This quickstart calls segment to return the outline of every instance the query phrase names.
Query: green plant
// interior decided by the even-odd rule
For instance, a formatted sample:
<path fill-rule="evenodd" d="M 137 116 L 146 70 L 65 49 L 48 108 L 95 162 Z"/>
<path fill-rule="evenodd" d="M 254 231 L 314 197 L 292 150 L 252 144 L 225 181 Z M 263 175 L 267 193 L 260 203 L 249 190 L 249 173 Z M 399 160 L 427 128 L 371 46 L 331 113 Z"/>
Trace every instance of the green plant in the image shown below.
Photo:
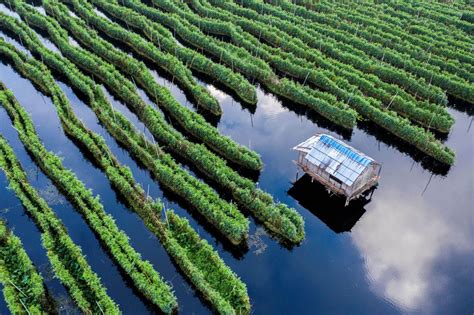
<path fill-rule="evenodd" d="M 3 294 L 7 303 L 8 307 L 12 314 L 42 314 L 48 312 L 54 312 L 54 308 L 47 293 L 43 282 L 43 278 L 39 274 L 25 251 L 19 238 L 10 231 L 2 220 L 0 220 L 0 282 L 3 286 Z M 0 135 L 0 147 L 4 147 L 7 145 L 5 140 Z M 3 165 L 7 156 L 0 156 L 0 164 Z"/>

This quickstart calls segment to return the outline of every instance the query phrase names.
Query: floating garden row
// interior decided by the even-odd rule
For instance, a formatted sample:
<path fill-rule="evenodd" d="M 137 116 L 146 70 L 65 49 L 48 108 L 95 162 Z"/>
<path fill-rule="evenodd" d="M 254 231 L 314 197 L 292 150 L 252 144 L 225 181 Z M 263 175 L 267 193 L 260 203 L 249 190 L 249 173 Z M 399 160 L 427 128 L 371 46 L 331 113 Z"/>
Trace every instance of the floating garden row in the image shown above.
<path fill-rule="evenodd" d="M 135 158 L 145 165 L 161 184 L 184 199 L 235 245 L 245 240 L 248 234 L 249 224 L 248 220 L 239 212 L 235 206 L 221 199 L 215 191 L 183 169 L 167 154 L 157 145 L 149 141 L 144 137 L 118 112 L 114 111 L 100 90 L 95 89 L 93 81 L 89 78 L 77 75 L 70 80 L 81 81 L 75 85 L 81 88 L 88 84 L 88 89 L 82 92 L 90 96 L 89 105 L 97 101 L 97 105 L 91 105 L 101 121 L 107 128 L 111 134 L 129 150 Z M 69 15 L 67 8 L 58 2 L 50 1 L 45 1 L 44 6 L 47 12 L 53 15 L 70 29 L 81 30 L 81 38 L 96 34 L 87 29 L 86 25 L 77 24 L 80 20 Z M 122 56 L 117 61 L 127 62 L 132 65 L 136 60 L 129 60 L 127 55 L 121 53 L 112 46 L 104 44 L 101 40 L 97 40 L 93 45 L 102 47 L 111 54 Z M 63 59 L 63 63 L 68 64 L 67 71 L 76 70 L 73 72 L 80 72 L 69 62 Z M 143 82 L 137 78 L 137 82 Z"/>
<path fill-rule="evenodd" d="M 371 6 L 367 6 L 357 7 L 349 6 L 344 9 L 346 11 L 354 11 L 354 13 L 365 17 L 369 17 L 375 25 L 382 23 L 386 24 L 391 28 L 395 28 L 399 31 L 411 34 L 428 42 L 435 40 L 442 45 L 446 45 L 446 47 L 459 48 L 472 54 L 469 47 L 469 38 L 460 33 L 461 36 L 456 36 L 451 32 L 449 32 L 447 27 L 434 23 L 430 20 L 413 18 L 406 18 L 402 19 L 396 16 L 396 12 L 388 7 L 384 8 L 388 11 L 381 14 L 377 14 L 378 10 L 374 10 Z"/>
<path fill-rule="evenodd" d="M 370 56 L 398 68 L 403 68 L 404 70 L 424 79 L 450 92 L 453 90 L 470 90 L 469 82 L 474 82 L 474 75 L 472 69 L 467 68 L 458 62 L 456 64 L 452 61 L 440 59 L 436 56 L 431 57 L 429 63 L 422 63 L 417 57 L 413 58 L 409 55 L 402 52 L 402 51 L 376 45 L 364 39 L 362 31 L 355 36 L 350 32 L 331 27 L 330 24 L 309 23 L 283 11 L 276 10 L 276 7 L 268 5 L 262 5 L 261 2 L 254 0 L 248 0 L 240 2 L 247 8 L 251 8 L 252 10 L 241 8 L 238 13 L 250 19 L 255 19 L 257 15 L 263 23 L 267 22 L 271 19 L 273 25 L 278 26 L 280 30 L 284 31 L 293 36 L 299 38 L 306 43 L 310 43 L 314 37 L 318 37 L 335 45 L 347 44 L 346 48 L 353 53 L 358 55 L 363 58 Z M 270 15 L 262 15 L 262 11 Z M 333 25 L 338 22 L 333 20 Z"/>
<path fill-rule="evenodd" d="M 317 112 L 328 119 L 346 128 L 351 128 L 355 125 L 356 114 L 345 105 L 337 102 L 330 104 L 322 98 L 318 99 L 311 94 L 306 93 L 304 86 L 285 79 L 281 79 L 263 62 L 254 57 L 248 52 L 242 49 L 234 49 L 230 52 L 229 44 L 226 44 L 199 33 L 197 28 L 189 23 L 185 22 L 175 15 L 169 15 L 147 6 L 140 2 L 136 1 L 110 1 L 94 0 L 93 3 L 105 11 L 117 18 L 132 24 L 130 18 L 132 11 L 117 4 L 122 4 L 149 18 L 149 23 L 159 22 L 171 29 L 185 42 L 205 52 L 234 70 L 243 74 L 250 80 L 256 80 L 263 84 L 266 88 L 275 93 L 292 101 L 305 106 Z M 323 94 L 321 91 L 317 94 Z"/>
<path fill-rule="evenodd" d="M 403 140 L 413 145 L 427 154 L 444 163 L 451 164 L 454 162 L 454 153 L 437 141 L 433 135 L 421 128 L 412 125 L 409 120 L 399 117 L 393 112 L 384 108 L 377 106 L 356 95 L 351 97 L 351 105 L 363 116 L 392 133 Z M 193 1 L 193 7 L 197 9 L 203 16 L 211 16 L 213 13 L 211 7 L 206 9 L 201 6 L 195 1 Z M 218 12 L 219 15 L 223 15 L 226 13 Z M 224 30 L 221 26 L 220 31 Z M 203 22 L 206 19 L 202 18 Z"/>
<path fill-rule="evenodd" d="M 425 17 L 430 20 L 436 21 L 449 27 L 454 26 L 466 32 L 466 34 L 474 34 L 474 25 L 461 19 L 457 17 L 448 17 L 444 14 L 431 9 L 425 9 L 417 8 L 415 6 L 410 5 L 410 3 L 403 3 L 403 5 L 399 3 L 394 3 L 386 1 L 387 4 L 394 8 L 393 10 L 406 12 L 413 17 Z"/>
<path fill-rule="evenodd" d="M 137 288 L 149 299 L 167 313 L 171 313 L 177 306 L 176 300 L 170 288 L 148 262 L 141 260 L 140 255 L 131 247 L 125 234 L 119 230 L 111 216 L 107 215 L 99 201 L 70 170 L 64 168 L 59 157 L 46 150 L 37 136 L 32 123 L 25 110 L 15 101 L 11 94 L 11 105 L 7 109 L 17 130 L 25 134 L 24 138 L 21 138 L 24 143 L 28 140 L 36 145 L 35 151 L 29 150 L 34 156 L 36 160 L 41 160 L 40 167 L 63 192 L 66 196 L 87 221 L 89 225 L 99 237 L 116 262 L 130 277 Z M 39 64 L 21 55 L 11 48 L 6 56 L 11 59 L 21 58 L 23 61 L 16 60 L 15 67 L 40 87 L 45 86 L 31 69 Z M 50 77 L 46 77 L 48 84 L 58 89 Z M 63 97 L 53 97 L 53 102 Z M 22 71 L 21 69 L 30 69 L 28 73 Z M 82 139 L 86 140 L 86 136 L 82 134 Z M 30 64 L 34 65 L 28 68 Z"/>
<path fill-rule="evenodd" d="M 306 16 L 312 12 L 317 12 L 338 20 L 344 20 L 349 23 L 357 25 L 358 28 L 364 28 L 368 31 L 376 31 L 380 36 L 384 37 L 388 40 L 395 38 L 399 38 L 406 42 L 410 43 L 417 46 L 426 51 L 442 55 L 446 52 L 450 55 L 455 54 L 457 59 L 463 62 L 469 62 L 473 57 L 469 52 L 469 45 L 463 42 L 453 40 L 445 36 L 437 36 L 433 29 L 417 34 L 412 33 L 416 27 L 412 25 L 408 28 L 402 28 L 395 25 L 377 20 L 377 15 L 369 16 L 368 10 L 361 13 L 357 12 L 354 8 L 343 8 L 340 6 L 335 6 L 318 2 L 318 5 L 312 4 L 306 4 L 305 6 L 308 10 L 299 5 L 303 5 L 303 1 L 297 0 L 298 5 L 290 5 L 290 12 L 298 12 Z M 456 49 L 464 50 L 458 52 Z M 466 55 L 469 59 L 464 59 Z"/>
<path fill-rule="evenodd" d="M 229 138 L 220 134 L 218 129 L 206 122 L 204 118 L 178 103 L 171 95 L 169 91 L 157 84 L 152 75 L 145 65 L 121 51 L 94 33 L 86 30 L 87 26 L 81 20 L 69 18 L 67 13 L 63 11 L 61 22 L 79 41 L 98 55 L 113 64 L 142 87 L 152 100 L 156 102 L 165 112 L 170 114 L 184 129 L 207 145 L 211 149 L 230 161 L 253 170 L 258 170 L 262 168 L 263 164 L 257 153 L 238 144 Z M 72 1 L 76 12 L 90 24 L 106 33 L 121 34 L 125 37 L 134 34 L 120 26 L 96 15 L 88 3 L 80 1 Z M 136 42 L 140 42 L 144 45 L 151 45 L 135 34 Z M 47 1 L 44 7 L 54 13 L 54 8 Z M 75 26 L 70 25 L 74 22 Z M 118 38 L 119 34 L 114 36 Z M 152 44 L 150 49 L 154 48 Z"/>
<path fill-rule="evenodd" d="M 233 70 L 213 61 L 198 52 L 182 46 L 176 41 L 172 33 L 164 27 L 155 27 L 158 25 L 150 25 L 144 17 L 138 14 L 129 17 L 127 25 L 132 27 L 141 32 L 150 42 L 143 39 L 135 33 L 127 30 L 92 12 L 92 14 L 88 10 L 79 12 L 86 15 L 92 24 L 109 36 L 118 40 L 129 46 L 144 57 L 155 63 L 158 62 L 157 56 L 162 51 L 172 55 L 177 58 L 188 67 L 205 75 L 222 84 L 234 92 L 244 101 L 250 104 L 255 105 L 257 101 L 255 87 L 241 75 L 232 71 Z M 66 1 L 78 8 L 79 6 L 78 1 Z M 80 5 L 87 5 L 90 9 L 90 4 L 81 0 Z M 159 44 L 153 46 L 154 42 Z"/>
<path fill-rule="evenodd" d="M 33 218 L 41 232 L 42 242 L 55 274 L 68 290 L 71 296 L 81 310 L 86 313 L 99 313 L 103 312 L 113 314 L 119 313 L 118 307 L 108 295 L 99 278 L 93 271 L 83 255 L 80 248 L 72 240 L 63 224 L 46 202 L 28 182 L 26 175 L 12 150 L 3 139 L 0 143 L 1 148 L 0 163 L 10 182 L 10 186 L 15 192 L 27 211 Z M 0 103 L 7 111 L 13 122 L 13 126 L 17 129 L 20 139 L 41 168 L 47 169 L 46 165 L 55 165 L 61 161 L 58 157 L 45 150 L 35 132 L 34 128 L 25 111 L 19 112 L 19 105 L 12 94 L 1 84 L 0 89 Z M 10 53 L 13 46 L 0 39 L 0 54 L 10 59 L 21 68 L 22 74 L 34 76 L 38 78 L 43 74 L 44 67 L 36 68 L 30 64 L 24 63 L 21 57 Z M 47 82 L 35 80 L 36 84 L 46 88 Z M 56 102 L 62 102 L 63 100 L 52 95 Z M 63 181 L 68 181 L 68 178 L 62 178 Z"/>
<path fill-rule="evenodd" d="M 192 144 L 174 131 L 165 125 L 160 128 L 153 127 L 153 124 L 147 124 L 151 132 L 155 135 L 159 142 L 165 145 L 168 150 L 188 161 L 195 166 L 206 176 L 219 185 L 222 189 L 230 191 L 234 199 L 243 207 L 249 210 L 269 228 L 284 240 L 299 243 L 304 237 L 304 227 L 303 220 L 294 209 L 291 209 L 282 204 L 274 204 L 270 195 L 256 188 L 254 184 L 226 166 L 224 162 L 206 150 L 203 146 Z M 124 102 L 133 104 L 132 94 L 122 95 Z M 156 120 L 152 121 L 155 125 L 158 123 L 163 124 L 160 116 L 156 116 Z M 104 81 L 112 90 L 119 90 L 108 83 Z M 144 122 L 151 115 L 146 115 L 143 118 Z"/>
<path fill-rule="evenodd" d="M 309 55 L 313 54 L 315 50 L 323 51 L 327 56 L 345 63 L 349 64 L 363 72 L 376 75 L 384 81 L 390 83 L 396 84 L 413 94 L 433 101 L 444 105 L 447 101 L 445 93 L 440 89 L 430 85 L 423 80 L 409 75 L 402 70 L 392 67 L 387 64 L 382 64 L 378 61 L 356 55 L 354 50 L 348 51 L 339 48 L 340 44 L 335 44 L 321 38 L 312 37 L 308 40 L 293 37 L 285 32 L 280 31 L 277 27 L 269 26 L 268 22 L 263 23 L 258 20 L 244 18 L 238 15 L 240 11 L 238 5 L 225 1 L 219 1 L 212 0 L 208 1 L 201 1 L 208 9 L 208 11 L 215 12 L 213 17 L 217 17 L 221 20 L 229 21 L 255 36 L 259 36 L 264 40 L 279 48 L 285 49 L 285 46 L 292 45 L 298 47 Z M 256 15 L 263 18 L 263 15 Z"/>
<path fill-rule="evenodd" d="M 14 9 L 32 24 L 50 32 L 51 39 L 58 47 L 62 47 L 63 53 L 86 72 L 90 72 L 135 111 L 158 141 L 173 153 L 188 161 L 223 189 L 230 192 L 240 206 L 249 210 L 254 216 L 260 220 L 271 230 L 285 241 L 298 244 L 304 237 L 304 221 L 296 211 L 282 204 L 275 204 L 271 196 L 257 188 L 250 180 L 244 178 L 226 165 L 225 161 L 219 158 L 203 146 L 188 141 L 180 134 L 166 123 L 163 117 L 150 106 L 146 106 L 133 88 L 125 88 L 132 84 L 120 75 L 114 68 L 86 51 L 65 44 L 61 37 L 55 35 L 58 30 L 63 30 L 60 26 L 39 13 L 34 9 L 16 0 Z"/>
<path fill-rule="evenodd" d="M 359 92 L 358 88 L 369 96 L 382 100 L 387 106 L 404 116 L 424 126 L 439 130 L 443 132 L 448 132 L 453 124 L 453 120 L 445 110 L 438 106 L 427 103 L 420 103 L 425 105 L 419 108 L 420 102 L 413 103 L 409 97 L 398 96 L 399 88 L 394 90 L 389 84 L 381 83 L 385 89 L 376 87 L 365 79 L 366 75 L 362 73 L 354 73 L 353 69 L 344 64 L 337 65 L 324 58 L 318 58 L 318 64 L 313 64 L 295 57 L 291 54 L 282 52 L 278 49 L 273 49 L 263 44 L 258 43 L 253 45 L 246 45 L 245 47 L 250 50 L 255 49 L 262 58 L 268 61 L 281 72 L 288 74 L 305 82 L 312 83 L 321 89 L 327 90 L 338 97 L 338 98 L 347 102 L 354 102 L 354 93 L 363 95 Z M 214 20 L 212 27 L 206 27 L 207 32 L 212 33 L 214 29 L 219 29 L 219 33 L 223 33 L 225 28 L 229 24 L 224 24 Z M 243 33 L 228 27 L 227 27 L 228 30 L 226 35 L 232 38 L 234 42 L 243 43 L 233 35 Z M 293 50 L 297 50 L 306 55 L 305 51 L 293 45 Z M 201 18 L 198 23 L 208 26 L 211 22 L 203 24 Z M 160 1 L 161 5 L 168 2 Z M 320 64 L 324 69 L 317 68 Z M 350 85 L 345 79 L 350 80 Z M 378 107 L 382 106 L 378 101 Z M 167 10 L 172 10 L 169 6 Z M 387 90 L 395 94 L 388 93 Z"/>
<path fill-rule="evenodd" d="M 78 120 L 67 101 L 64 94 L 60 93 L 59 87 L 53 82 L 48 83 L 54 90 L 58 89 L 58 95 L 53 98 L 53 102 L 61 101 L 62 106 L 57 107 L 65 131 L 72 137 L 80 143 L 82 147 L 90 153 L 100 167 L 106 174 L 114 188 L 124 197 L 129 207 L 143 219 L 146 225 L 161 241 L 166 250 L 193 284 L 214 307 L 221 313 L 238 313 L 245 314 L 249 313 L 250 305 L 245 285 L 238 278 L 225 264 L 218 255 L 205 240 L 201 240 L 197 233 L 190 226 L 186 219 L 181 218 L 170 211 L 163 219 L 160 214 L 164 208 L 163 203 L 149 199 L 141 186 L 135 182 L 129 168 L 121 166 L 107 147 L 103 138 L 85 128 Z M 37 79 L 41 77 L 52 78 L 47 68 L 35 60 L 24 56 L 26 64 L 38 67 L 33 73 Z M 179 229 L 173 228 L 168 221 L 170 217 L 183 226 Z M 178 237 L 185 232 L 192 236 L 184 241 Z M 224 286 L 221 282 L 222 278 L 226 282 Z M 15 8 L 22 4 L 16 3 Z"/>
<path fill-rule="evenodd" d="M 455 73 L 459 71 L 468 72 L 474 67 L 474 58 L 466 54 L 460 53 L 456 50 L 445 48 L 440 45 L 433 46 L 428 50 L 428 46 L 421 44 L 421 46 L 416 45 L 417 41 L 409 41 L 405 34 L 405 41 L 397 35 L 390 34 L 380 29 L 373 26 L 369 26 L 364 28 L 359 24 L 351 23 L 343 23 L 337 14 L 325 14 L 310 10 L 292 3 L 286 0 L 271 1 L 272 5 L 265 5 L 261 7 L 259 12 L 275 15 L 282 18 L 286 17 L 301 25 L 311 27 L 312 22 L 324 25 L 333 29 L 338 29 L 362 38 L 375 44 L 378 44 L 409 55 L 413 58 L 426 63 L 432 63 L 442 69 Z M 256 11 L 258 7 L 254 6 L 254 1 L 249 2 Z M 467 69 L 462 69 L 463 66 L 467 66 Z"/>
<path fill-rule="evenodd" d="M 31 314 L 36 315 L 55 311 L 51 303 L 50 298 L 47 293 L 41 276 L 38 272 L 24 249 L 20 239 L 9 230 L 4 222 L 0 219 L 0 282 L 3 287 L 3 293 L 9 309 L 12 314 Z M 7 152 L 11 150 L 4 138 L 0 136 L 0 168 L 5 169 L 10 169 Z"/>

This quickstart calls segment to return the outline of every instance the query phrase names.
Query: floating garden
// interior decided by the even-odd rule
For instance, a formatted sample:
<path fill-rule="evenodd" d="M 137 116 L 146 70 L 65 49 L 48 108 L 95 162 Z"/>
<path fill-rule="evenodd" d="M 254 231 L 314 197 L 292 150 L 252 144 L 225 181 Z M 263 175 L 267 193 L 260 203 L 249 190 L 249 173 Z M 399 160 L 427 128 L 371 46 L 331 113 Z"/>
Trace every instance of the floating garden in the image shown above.
<path fill-rule="evenodd" d="M 265 168 L 265 154 L 224 134 L 217 123 L 225 114 L 220 99 L 209 86 L 214 85 L 225 91 L 252 114 L 260 105 L 261 90 L 299 108 L 328 128 L 346 134 L 358 128 L 383 130 L 384 135 L 416 155 L 449 169 L 456 163 L 455 151 L 443 144 L 456 122 L 447 106 L 453 98 L 470 106 L 474 103 L 474 29 L 472 8 L 457 3 L 448 7 L 442 3 L 398 1 L 369 3 L 292 0 L 149 0 L 46 0 L 31 2 L 20 0 L 0 0 L 0 59 L 34 86 L 41 98 L 49 98 L 60 123 L 61 130 L 106 180 L 123 205 L 134 215 L 166 254 L 174 268 L 212 311 L 222 314 L 251 314 L 252 296 L 235 268 L 233 253 L 260 241 L 252 233 L 254 226 L 262 226 L 273 243 L 287 251 L 302 246 L 306 238 L 304 216 L 260 185 L 258 177 Z M 0 82 L 0 106 L 10 119 L 0 123 L 12 126 L 24 148 L 38 168 L 53 184 L 85 222 L 122 276 L 151 312 L 176 313 L 183 308 L 170 278 L 163 277 L 161 267 L 148 261 L 149 254 L 138 248 L 103 200 L 108 198 L 97 195 L 58 152 L 49 151 L 31 115 L 5 82 Z M 41 243 L 53 272 L 79 311 L 88 314 L 118 314 L 127 301 L 114 299 L 58 215 L 33 185 L 9 141 L 0 134 L 0 168 L 28 216 L 40 232 Z M 0 219 L 0 279 L 8 308 L 15 314 L 56 313 L 59 306 L 47 289 L 42 276 L 8 223 Z M 99 132 L 82 120 L 63 86 L 72 88 L 105 132 Z M 168 202 L 152 196 L 141 180 L 144 173 L 190 214 L 184 215 L 168 206 Z M 187 97 L 186 103 L 176 98 L 169 87 L 156 80 L 155 71 L 163 75 Z M 129 156 L 138 169 L 122 162 L 121 153 Z M 202 236 L 201 228 L 199 222 L 214 241 Z"/>

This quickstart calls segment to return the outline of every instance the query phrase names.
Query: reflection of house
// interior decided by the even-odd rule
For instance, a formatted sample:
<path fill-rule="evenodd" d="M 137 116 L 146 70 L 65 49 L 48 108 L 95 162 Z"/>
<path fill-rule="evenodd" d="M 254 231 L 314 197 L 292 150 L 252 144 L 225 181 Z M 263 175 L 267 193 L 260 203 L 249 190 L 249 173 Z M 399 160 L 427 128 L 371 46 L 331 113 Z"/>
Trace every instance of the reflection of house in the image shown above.
<path fill-rule="evenodd" d="M 288 194 L 297 201 L 300 205 L 308 210 L 317 217 L 332 230 L 337 233 L 349 232 L 366 211 L 364 207 L 371 199 L 360 198 L 351 202 L 348 206 L 345 206 L 345 200 L 337 195 L 328 194 L 327 190 L 321 185 L 312 181 L 310 175 L 305 175 L 298 180 L 294 184 L 289 190 Z"/>
<path fill-rule="evenodd" d="M 346 197 L 346 205 L 353 199 L 357 198 L 363 193 L 372 187 L 378 182 L 381 165 L 376 162 L 371 158 L 367 156 L 350 146 L 328 135 L 322 134 L 318 134 L 295 146 L 293 149 L 299 152 L 298 158 L 295 162 L 303 171 L 335 193 Z"/>

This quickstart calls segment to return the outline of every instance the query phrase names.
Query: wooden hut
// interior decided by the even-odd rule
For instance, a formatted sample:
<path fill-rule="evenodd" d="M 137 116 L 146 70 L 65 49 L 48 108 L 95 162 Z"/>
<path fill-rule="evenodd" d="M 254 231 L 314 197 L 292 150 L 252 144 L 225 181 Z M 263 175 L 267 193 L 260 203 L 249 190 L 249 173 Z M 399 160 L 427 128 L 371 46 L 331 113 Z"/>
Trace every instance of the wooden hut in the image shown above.
<path fill-rule="evenodd" d="M 325 134 L 316 134 L 316 135 L 297 145 L 293 149 L 298 152 L 298 158 L 295 162 L 303 171 L 325 186 L 331 191 L 339 195 L 345 196 L 347 205 L 350 200 L 357 198 L 362 194 L 377 184 L 381 169 L 381 165 L 369 157 L 343 142 Z"/>

